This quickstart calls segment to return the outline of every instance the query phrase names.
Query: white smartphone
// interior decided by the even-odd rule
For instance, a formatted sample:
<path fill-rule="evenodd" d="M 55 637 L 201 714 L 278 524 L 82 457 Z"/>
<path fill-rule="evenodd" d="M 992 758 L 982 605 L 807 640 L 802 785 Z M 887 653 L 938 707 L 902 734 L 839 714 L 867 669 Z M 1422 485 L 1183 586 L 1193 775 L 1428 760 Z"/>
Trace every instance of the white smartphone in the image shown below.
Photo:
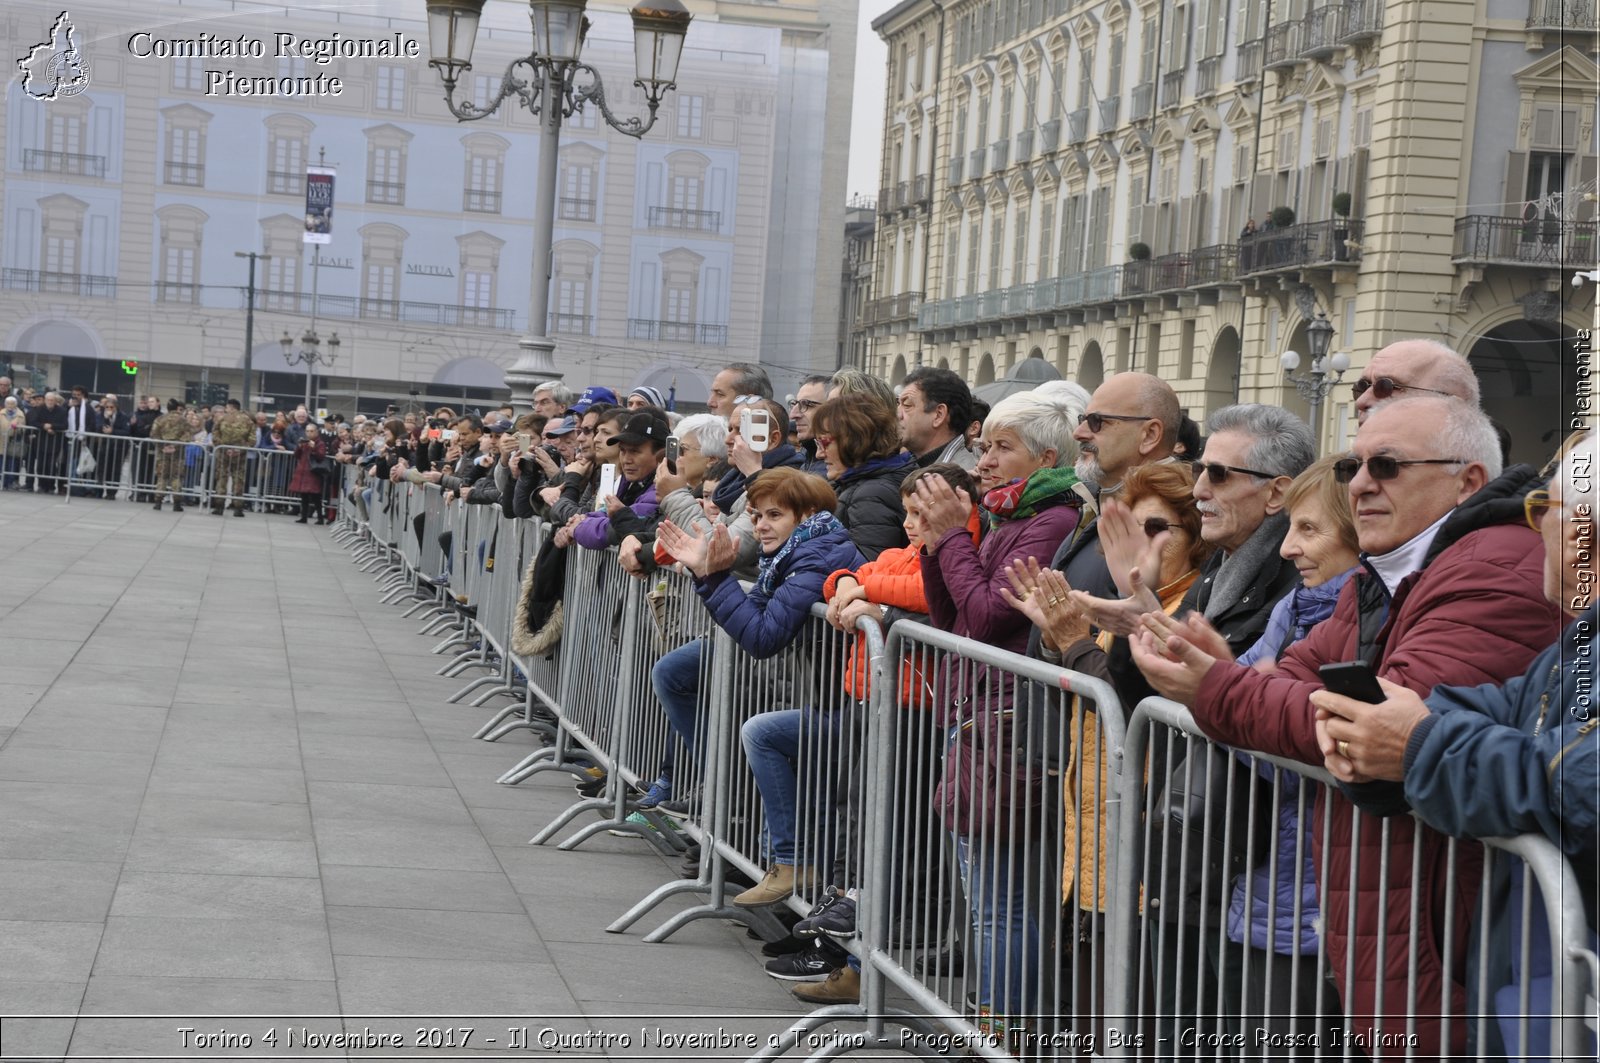
<path fill-rule="evenodd" d="M 618 481 L 618 470 L 616 464 L 602 464 L 599 483 L 595 498 L 595 510 L 602 510 L 606 509 L 606 499 L 616 493 Z"/>
<path fill-rule="evenodd" d="M 740 434 L 751 450 L 758 453 L 763 453 L 768 450 L 770 443 L 770 415 L 765 409 L 746 409 L 741 412 Z"/>

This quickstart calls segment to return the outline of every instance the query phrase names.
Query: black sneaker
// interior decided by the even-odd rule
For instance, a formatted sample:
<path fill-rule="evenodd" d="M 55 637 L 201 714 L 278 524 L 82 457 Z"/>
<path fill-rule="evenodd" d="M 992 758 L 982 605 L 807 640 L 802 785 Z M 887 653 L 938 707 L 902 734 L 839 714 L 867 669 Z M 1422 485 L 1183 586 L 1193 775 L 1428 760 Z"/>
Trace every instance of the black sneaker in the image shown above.
<path fill-rule="evenodd" d="M 820 982 L 826 980 L 832 971 L 845 963 L 831 951 L 813 947 L 800 952 L 772 959 L 765 966 L 766 972 L 775 979 L 798 982 Z"/>
<path fill-rule="evenodd" d="M 775 941 L 762 943 L 760 950 L 762 955 L 773 958 L 787 956 L 813 949 L 815 941 L 798 938 L 791 933 Z"/>
<path fill-rule="evenodd" d="M 836 904 L 843 899 L 843 895 L 837 892 L 835 887 L 829 886 L 821 897 L 801 920 L 793 928 L 793 935 L 805 938 L 815 938 L 822 932 L 816 922 Z"/>
<path fill-rule="evenodd" d="M 856 935 L 856 901 L 846 896 L 835 896 L 833 902 L 820 912 L 814 912 L 795 927 L 795 933 L 813 936 L 820 934 L 837 939 L 848 939 Z"/>

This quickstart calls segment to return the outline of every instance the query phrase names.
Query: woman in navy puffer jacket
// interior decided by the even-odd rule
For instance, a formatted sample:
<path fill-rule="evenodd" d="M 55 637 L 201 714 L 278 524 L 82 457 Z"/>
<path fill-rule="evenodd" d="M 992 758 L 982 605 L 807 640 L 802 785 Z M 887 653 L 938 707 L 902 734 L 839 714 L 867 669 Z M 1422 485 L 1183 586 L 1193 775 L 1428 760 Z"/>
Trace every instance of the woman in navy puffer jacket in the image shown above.
<path fill-rule="evenodd" d="M 695 576 L 695 587 L 716 623 L 755 659 L 770 658 L 796 641 L 813 605 L 821 602 L 824 583 L 831 572 L 859 567 L 865 561 L 834 512 L 838 498 L 823 479 L 790 467 L 765 470 L 750 486 L 747 495 L 761 554 L 756 585 L 748 593 L 730 573 L 737 552 L 724 524 L 715 526 L 710 537 L 687 533 L 668 522 L 661 524 L 658 541 Z M 833 727 L 834 720 L 812 718 L 816 710 L 808 707 L 761 712 L 744 723 L 740 737 L 762 797 L 773 861 L 762 881 L 732 900 L 739 907 L 758 907 L 781 902 L 812 877 L 801 861 L 814 855 L 797 851 L 795 822 L 799 797 L 795 764 L 802 728 Z"/>

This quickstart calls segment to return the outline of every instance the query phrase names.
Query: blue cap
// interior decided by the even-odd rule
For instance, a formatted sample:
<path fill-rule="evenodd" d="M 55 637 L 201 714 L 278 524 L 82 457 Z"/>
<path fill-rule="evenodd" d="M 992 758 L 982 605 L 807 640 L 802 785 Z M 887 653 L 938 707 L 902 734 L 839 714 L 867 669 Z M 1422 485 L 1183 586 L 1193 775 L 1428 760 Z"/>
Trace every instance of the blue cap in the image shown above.
<path fill-rule="evenodd" d="M 567 412 L 582 416 L 592 406 L 598 403 L 604 403 L 610 405 L 618 405 L 615 392 L 611 389 L 603 386 L 591 386 L 585 388 L 578 400 L 569 407 Z"/>
<path fill-rule="evenodd" d="M 568 416 L 557 421 L 553 421 L 547 424 L 544 430 L 544 435 L 558 436 L 568 434 L 576 430 L 576 421 L 574 417 Z"/>

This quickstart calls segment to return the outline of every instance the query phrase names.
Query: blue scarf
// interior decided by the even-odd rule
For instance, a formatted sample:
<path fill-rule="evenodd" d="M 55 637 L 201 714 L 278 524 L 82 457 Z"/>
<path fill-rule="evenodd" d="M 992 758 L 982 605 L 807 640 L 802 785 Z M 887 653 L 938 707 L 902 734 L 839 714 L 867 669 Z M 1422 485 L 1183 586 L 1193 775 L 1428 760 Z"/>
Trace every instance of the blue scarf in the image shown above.
<path fill-rule="evenodd" d="M 802 520 L 781 547 L 770 555 L 763 555 L 759 562 L 756 591 L 764 597 L 770 597 L 774 589 L 779 567 L 801 544 L 837 530 L 843 530 L 843 526 L 831 510 L 821 510 Z"/>

